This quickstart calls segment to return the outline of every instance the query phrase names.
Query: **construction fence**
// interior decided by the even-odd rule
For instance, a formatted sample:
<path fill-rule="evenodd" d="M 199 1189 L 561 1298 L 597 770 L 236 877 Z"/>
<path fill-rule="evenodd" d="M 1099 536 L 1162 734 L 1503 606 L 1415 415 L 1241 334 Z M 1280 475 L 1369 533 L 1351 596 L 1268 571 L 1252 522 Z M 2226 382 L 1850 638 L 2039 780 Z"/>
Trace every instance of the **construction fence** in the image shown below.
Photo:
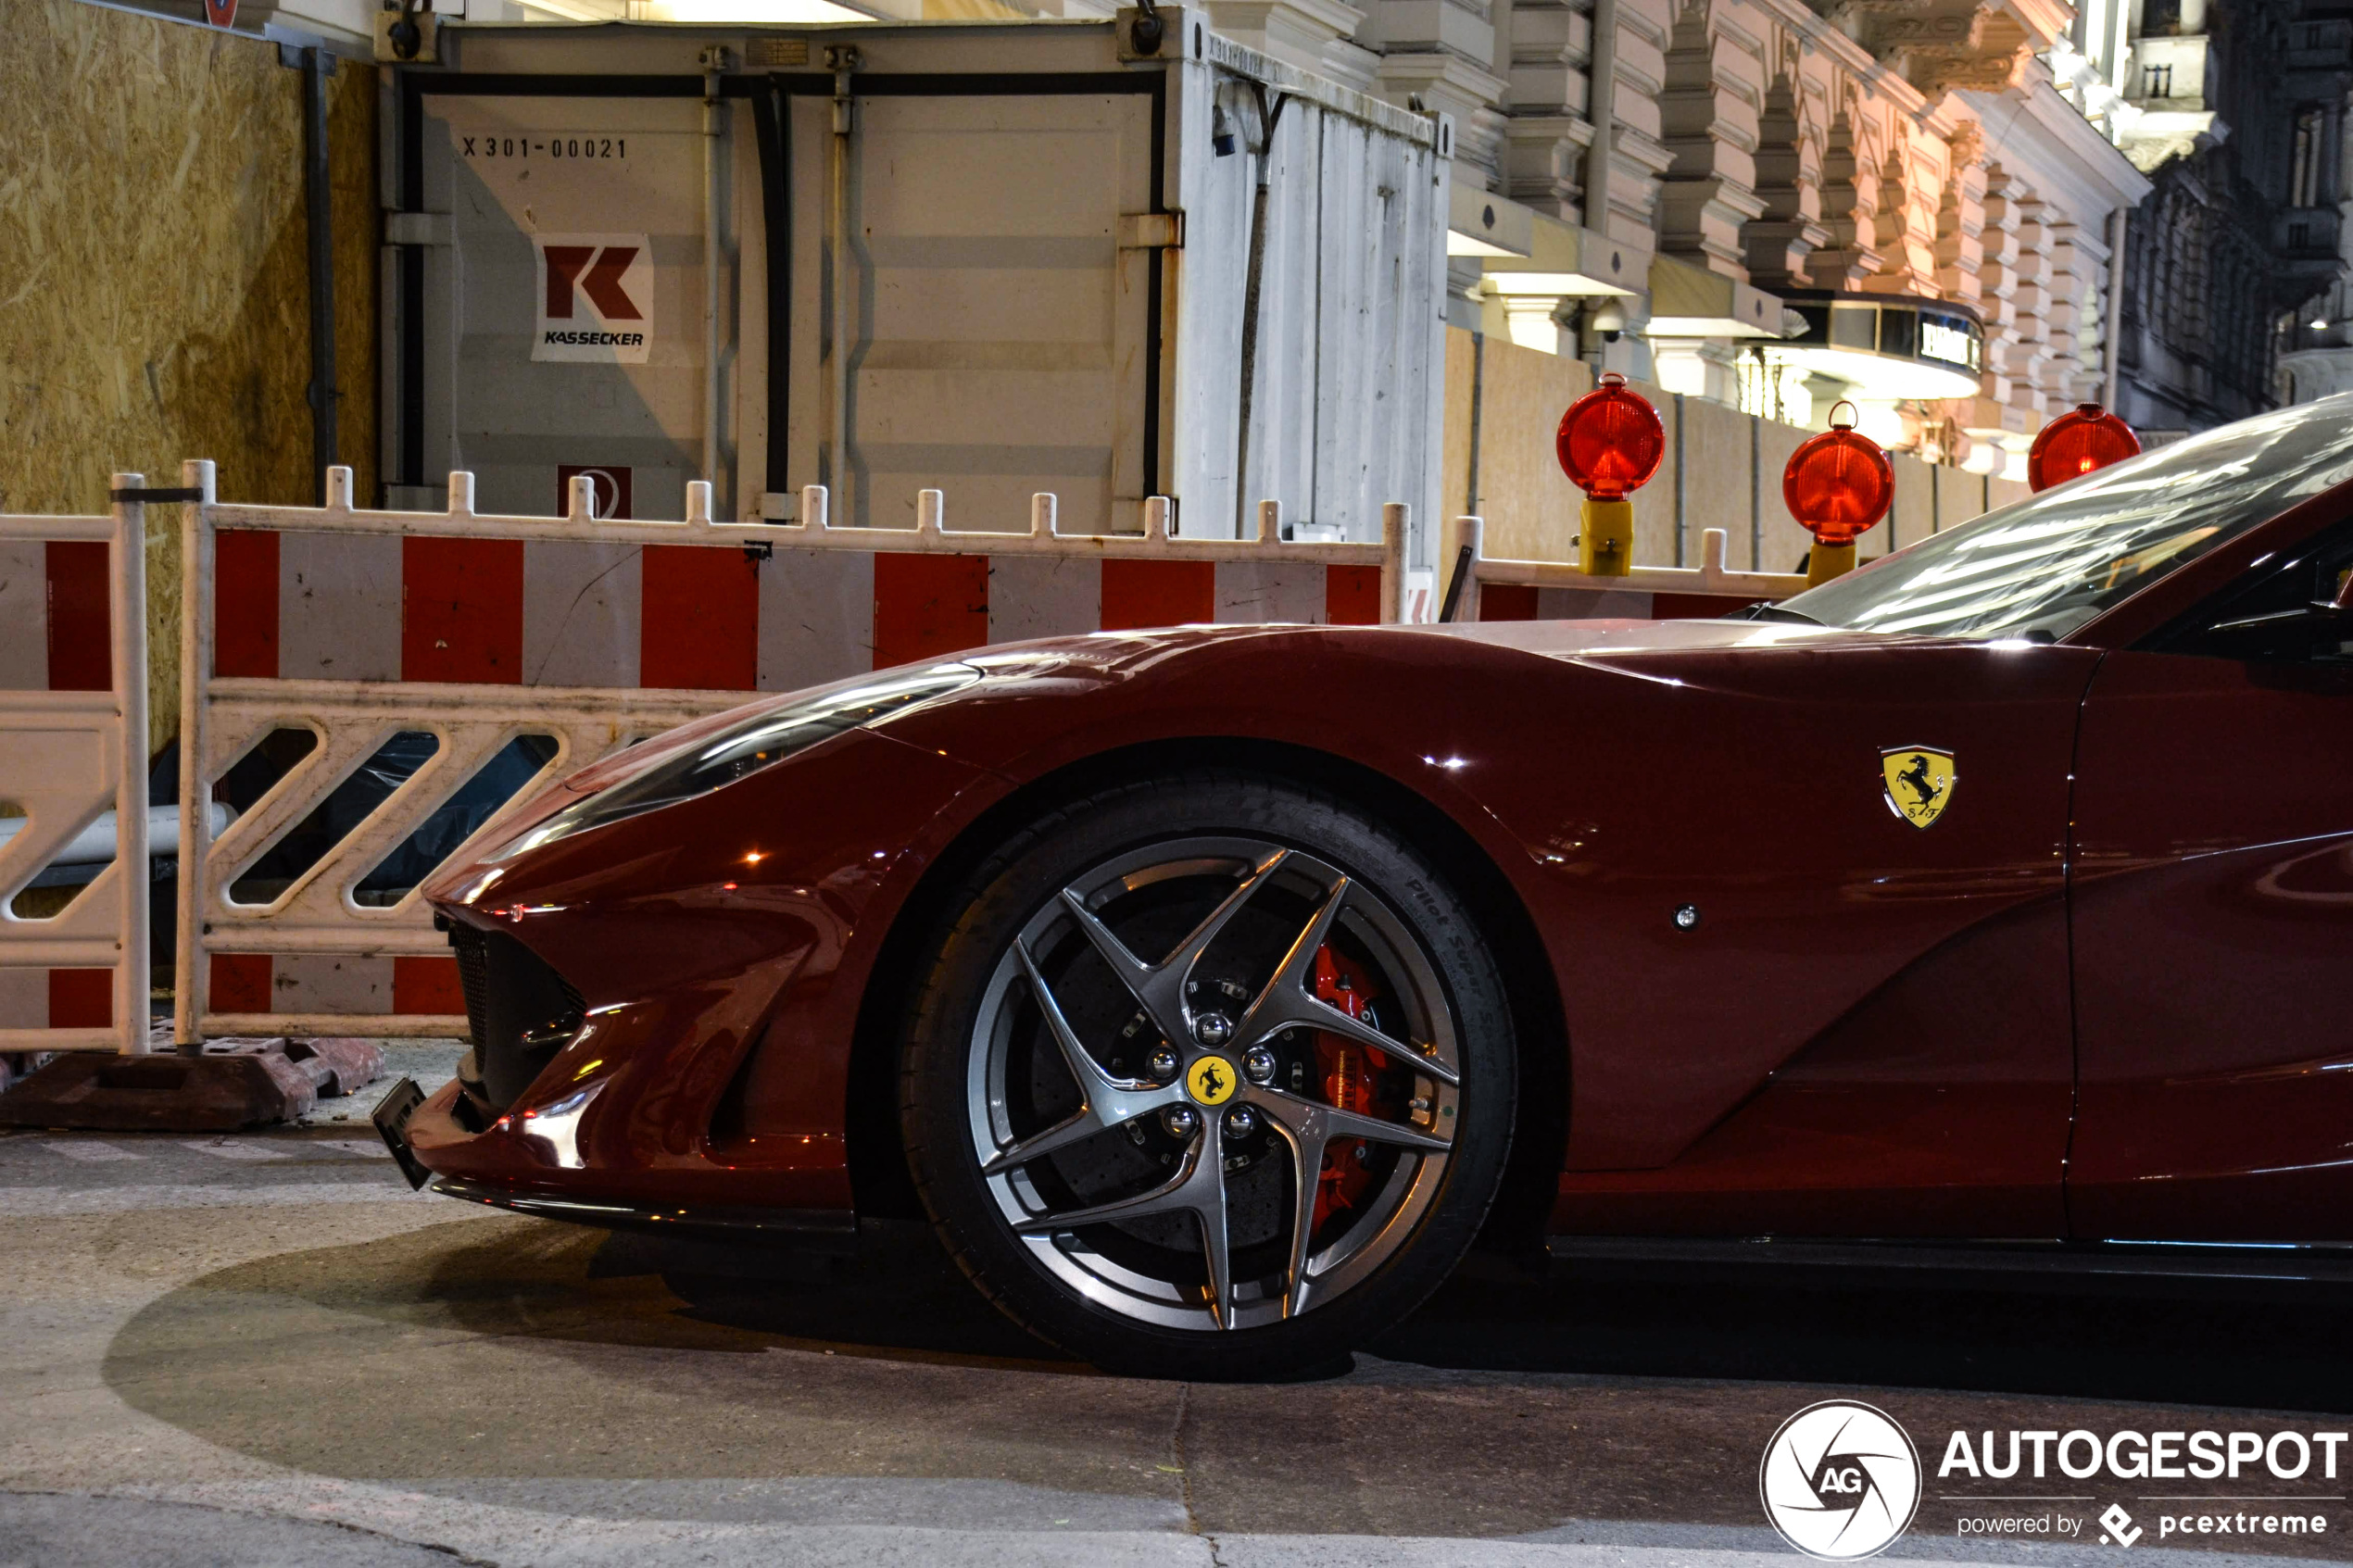
<path fill-rule="evenodd" d="M 1479 518 L 1455 520 L 1438 582 L 1404 571 L 1408 508 L 1387 506 L 1378 543 L 1290 541 L 1271 502 L 1247 539 L 1176 537 L 1165 499 L 1149 499 L 1137 534 L 1063 535 L 1052 495 L 1035 496 L 1026 533 L 950 530 L 941 492 L 920 492 L 915 529 L 829 528 L 825 490 L 809 486 L 791 522 L 717 522 L 699 482 L 677 522 L 596 517 L 592 478 L 573 478 L 564 518 L 477 514 L 472 475 L 451 473 L 444 512 L 398 512 L 355 508 L 349 470 L 333 469 L 320 508 L 221 503 L 210 462 L 192 462 L 170 492 L 117 475 L 111 516 L 0 520 L 0 1049 L 147 1048 L 149 878 L 124 870 L 150 865 L 144 546 L 148 502 L 177 508 L 182 576 L 177 803 L 158 806 L 157 849 L 174 857 L 173 1033 L 182 1044 L 224 1035 L 461 1035 L 467 1027 L 458 970 L 417 891 L 437 867 L 472 853 L 505 804 L 648 735 L 771 693 L 1010 640 L 1190 622 L 1366 624 L 1403 621 L 1716 614 L 1802 588 L 1802 580 L 1727 568 L 1721 534 L 1705 534 L 1701 564 L 1593 580 L 1561 563 L 1488 558 Z"/>

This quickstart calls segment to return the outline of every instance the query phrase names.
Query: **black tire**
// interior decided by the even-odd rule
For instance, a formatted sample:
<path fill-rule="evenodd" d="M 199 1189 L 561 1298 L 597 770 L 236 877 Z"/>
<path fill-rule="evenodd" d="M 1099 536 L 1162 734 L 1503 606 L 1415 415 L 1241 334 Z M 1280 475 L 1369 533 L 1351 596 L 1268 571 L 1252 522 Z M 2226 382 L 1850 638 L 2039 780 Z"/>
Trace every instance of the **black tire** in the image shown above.
<path fill-rule="evenodd" d="M 1441 1282 L 1474 1241 L 1504 1172 L 1514 1121 L 1516 1047 L 1504 987 L 1466 904 L 1431 863 L 1382 824 L 1333 797 L 1295 784 L 1229 771 L 1204 770 L 1112 787 L 1062 805 L 1012 835 L 966 876 L 946 906 L 952 913 L 916 972 L 921 978 L 910 1004 L 901 1084 L 902 1129 L 914 1185 L 945 1245 L 977 1287 L 1002 1311 L 1035 1335 L 1109 1371 L 1191 1380 L 1266 1379 L 1311 1375 L 1342 1362 L 1349 1350 L 1401 1321 Z M 1398 1001 L 1378 1004 L 1402 1017 L 1414 1009 L 1428 1026 L 1390 1055 L 1358 1047 L 1359 1072 L 1387 1071 L 1420 1087 L 1406 1111 L 1396 1110 L 1398 1088 L 1386 1089 L 1388 1114 L 1414 1118 L 1433 1129 L 1423 1148 L 1408 1146 L 1391 1153 L 1380 1136 L 1302 1145 L 1292 1135 L 1295 1107 L 1313 1106 L 1316 1094 L 1341 1095 L 1342 1089 L 1305 1089 L 1286 1098 L 1273 1078 L 1236 1079 L 1232 1103 L 1213 1099 L 1139 1115 L 1087 1136 L 1097 1141 L 1039 1157 L 1035 1163 L 986 1172 L 985 1132 L 976 1121 L 1006 1097 L 976 1098 L 975 1084 L 1011 1082 L 976 1076 L 1015 1048 L 1028 1049 L 1022 1083 L 1036 1073 L 1043 1047 L 990 1045 L 1020 1034 L 1014 1017 L 1046 1018 L 1038 996 L 1012 985 L 1048 987 L 1031 954 L 1043 921 L 1067 921 L 1079 936 L 1060 938 L 1081 956 L 1068 960 L 1051 987 L 1077 986 L 1076 964 L 1101 961 L 1105 981 L 1095 985 L 1141 1020 L 1152 1015 L 1140 992 L 1111 990 L 1111 959 L 1088 959 L 1085 929 L 1063 911 L 1063 895 L 1101 867 L 1128 864 L 1164 844 L 1177 852 L 1198 845 L 1231 841 L 1278 847 L 1256 870 L 1265 876 L 1327 876 L 1333 907 L 1315 951 L 1319 958 L 1363 927 L 1386 943 L 1390 971 L 1410 972 L 1411 986 L 1397 981 Z M 1199 1182 L 1214 1180 L 1219 1215 L 1242 1213 L 1238 1195 L 1262 1158 L 1279 1168 L 1280 1267 L 1260 1275 L 1255 1307 L 1244 1299 L 1239 1271 L 1251 1254 L 1234 1242 L 1240 1220 L 1220 1222 L 1225 1246 L 1236 1247 L 1225 1265 L 1230 1291 L 1207 1282 L 1199 1287 L 1201 1311 L 1213 1321 L 1196 1326 L 1139 1319 L 1131 1303 L 1111 1302 L 1065 1276 L 1081 1234 L 1139 1248 L 1129 1233 L 1153 1221 L 1101 1223 L 1056 1239 L 1015 1233 L 1017 1216 L 1007 1209 L 1013 1180 L 1051 1185 L 1068 1160 L 1107 1148 L 1097 1160 L 1131 1160 L 1120 1137 L 1140 1148 L 1187 1110 L 1195 1117 L 1200 1155 L 1184 1159 Z M 1327 1210 L 1300 1192 L 1303 1148 L 1322 1148 L 1327 1173 L 1335 1149 L 1386 1173 L 1317 1176 L 1319 1195 L 1329 1182 L 1353 1180 L 1403 1195 L 1388 1222 L 1353 1219 L 1353 1210 Z M 1237 893 L 1225 902 L 1239 909 L 1227 929 L 1239 931 L 1245 916 L 1271 926 L 1279 913 L 1304 906 L 1272 880 L 1265 894 L 1246 891 L 1253 872 L 1248 867 L 1234 873 Z M 1315 1064 L 1333 1060 L 1314 1052 L 1347 1048 L 1345 1035 L 1325 1033 L 1312 1021 L 1279 1035 L 1291 1056 Z M 1274 1154 L 1250 1155 L 1255 1145 L 1235 1137 L 1237 1109 L 1254 1093 L 1265 1107 L 1259 1138 Z M 1326 1298 L 1320 1275 L 1312 1275 L 1308 1248 L 1320 1245 L 1342 1260 L 1329 1273 L 1339 1282 Z M 1077 1064 L 1065 1065 L 1067 1046 L 1063 1057 L 1045 1058 L 1079 1098 L 1073 1123 L 1088 1116 Z M 1302 1065 L 1271 1068 L 1272 1051 L 1252 1054 L 1249 1072 L 1281 1073 L 1294 1091 L 1302 1084 Z M 1333 1225 L 1364 1225 L 1386 1251 L 1376 1253 L 1374 1242 L 1319 1242 Z M 1416 1075 L 1440 1056 L 1440 1040 L 1450 1043 L 1455 1083 Z M 1201 1073 L 1204 1061 L 1189 1055 L 1176 1083 L 1163 1076 L 1156 1093 L 1183 1092 L 1183 1082 Z M 1269 997 L 1308 938 L 1295 936 L 1262 992 Z M 1126 1049 L 1100 1029 L 1086 1048 L 1108 1073 L 1101 1053 Z M 1102 928 L 1109 931 L 1114 910 L 1134 881 L 1114 880 Z M 1209 1221 L 1199 1212 L 1183 1218 L 1202 1245 L 1208 1244 Z M 1197 1015 L 1189 1000 L 1184 1013 L 1197 1036 L 1220 1022 Z M 1379 1024 L 1374 1005 L 1366 1004 L 1365 1019 L 1403 1040 L 1403 1025 Z M 1202 1263 L 1204 1282 L 1218 1281 L 1219 1254 Z M 1435 1136 L 1441 1113 L 1453 1141 L 1438 1150 Z M 1196 957 L 1204 970 L 1218 947 L 1208 942 Z M 1002 976 L 1017 962 L 1027 979 L 1009 984 Z M 1378 968 L 1364 986 L 1367 995 L 1379 996 Z M 1220 980 L 1223 996 L 1244 997 L 1232 981 Z M 1241 1028 L 1263 1016 L 1253 1002 L 1249 1006 Z M 1016 995 L 1026 997 L 1030 1014 L 1015 1014 Z M 1188 1040 L 1183 1048 L 1205 1053 L 1218 1048 Z M 1163 1043 L 1173 1031 L 1147 1029 L 1144 1034 Z M 1034 1032 L 1038 1037 L 1058 1039 L 1042 1021 Z M 985 1006 L 991 1022 L 985 1041 L 979 1031 Z M 1194 917 L 1176 911 L 1180 936 Z M 1071 1039 L 1085 1032 L 1073 1010 Z M 1239 935 L 1232 962 L 1245 961 Z M 1199 860 L 1177 859 L 1169 865 L 1192 868 Z M 1052 1210 L 1041 1208 L 1032 1220 L 1051 1220 Z M 1012 1144 L 1033 1135 L 1015 1127 Z M 1123 1073 L 1141 1072 L 1118 1057 Z M 1172 889 L 1186 872 L 1171 871 Z M 1279 907 L 1259 916 L 1254 905 Z M 1180 1244 L 1162 1242 L 1176 1257 Z M 1321 1130 L 1322 1119 L 1301 1123 Z M 1277 1098 L 1293 1110 L 1277 1112 Z M 1228 1326 L 1211 1325 L 1222 1314 Z"/>

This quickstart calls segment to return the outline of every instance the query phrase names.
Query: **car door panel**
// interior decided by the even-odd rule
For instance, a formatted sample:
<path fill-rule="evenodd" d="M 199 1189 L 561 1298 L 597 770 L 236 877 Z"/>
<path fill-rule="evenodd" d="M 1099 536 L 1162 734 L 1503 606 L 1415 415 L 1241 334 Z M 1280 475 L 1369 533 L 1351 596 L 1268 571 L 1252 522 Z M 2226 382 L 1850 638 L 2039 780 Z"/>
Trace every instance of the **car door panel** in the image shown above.
<path fill-rule="evenodd" d="M 1670 1234 L 2060 1236 L 2061 1180 L 2072 1090 L 2063 885 L 2069 761 L 2080 698 L 2098 655 L 2082 648 L 1892 645 L 1844 658 L 1804 660 L 1748 651 L 1731 660 L 1679 659 L 1672 675 L 1710 705 L 1708 733 L 1650 751 L 1692 760 L 1645 780 L 1579 777 L 1579 797 L 1618 796 L 1622 828 L 1559 873 L 1580 879 L 1575 960 L 1563 972 L 1574 1068 L 1568 1159 L 1554 1218 L 1565 1231 Z M 1925 829 L 1893 811 L 1883 795 L 1881 752 L 1912 746 L 1949 748 L 1958 772 L 1947 809 Z M 1702 911 L 1697 930 L 1679 933 L 1665 917 L 1683 900 Z"/>
<path fill-rule="evenodd" d="M 2119 651 L 2104 660 L 2086 702 L 2077 768 L 2074 923 L 2081 1099 L 2069 1185 L 2072 1227 L 2081 1236 L 2197 1239 L 2353 1239 L 2353 664 L 2246 661 L 2181 653 Z"/>

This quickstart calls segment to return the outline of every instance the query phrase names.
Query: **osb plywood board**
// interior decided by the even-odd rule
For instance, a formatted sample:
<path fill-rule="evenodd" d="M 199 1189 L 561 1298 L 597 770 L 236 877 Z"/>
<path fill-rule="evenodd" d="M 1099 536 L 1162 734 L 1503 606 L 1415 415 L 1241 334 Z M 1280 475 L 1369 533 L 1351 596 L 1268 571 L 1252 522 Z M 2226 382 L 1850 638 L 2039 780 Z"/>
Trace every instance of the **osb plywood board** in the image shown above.
<path fill-rule="evenodd" d="M 1981 514 L 1985 510 L 1985 480 L 1983 476 L 1948 466 L 1936 469 L 1936 505 L 1935 528 L 1940 531 Z"/>
<path fill-rule="evenodd" d="M 1449 326 L 1445 331 L 1440 517 L 1442 521 L 1464 514 L 1475 505 L 1468 493 L 1468 468 L 1474 371 L 1478 345 L 1469 330 Z"/>
<path fill-rule="evenodd" d="M 307 236 L 302 187 L 301 72 L 281 66 L 275 44 L 67 0 L 9 0 L 10 48 L 0 55 L 0 105 L 6 105 L 6 134 L 0 138 L 0 510 L 102 511 L 110 471 L 139 470 L 154 484 L 176 484 L 182 458 L 213 458 L 224 499 L 311 503 Z M 375 444 L 375 82 L 372 69 L 343 65 L 331 88 L 341 456 L 357 469 L 361 495 L 372 495 Z M 158 746 L 176 730 L 180 568 L 175 510 L 150 519 L 148 551 L 151 735 Z"/>
<path fill-rule="evenodd" d="M 1900 453 L 1890 455 L 1895 481 L 1895 494 L 1891 512 L 1879 530 L 1863 544 L 1861 554 L 1874 556 L 1918 541 L 1931 533 L 1933 467 L 1913 457 Z"/>
<path fill-rule="evenodd" d="M 1487 521 L 1485 554 L 1498 558 L 1567 559 L 1575 554 L 1569 542 L 1577 533 L 1579 495 L 1559 469 L 1554 440 L 1559 420 L 1570 402 L 1592 389 L 1592 369 L 1582 361 L 1525 348 L 1491 335 L 1486 339 L 1480 405 L 1479 482 L 1480 513 Z"/>
<path fill-rule="evenodd" d="M 1687 565 L 1697 565 L 1702 558 L 1705 531 L 1718 528 L 1726 533 L 1727 564 L 1735 569 L 1749 568 L 1752 550 L 1752 470 L 1755 419 L 1733 408 L 1696 397 L 1685 397 L 1682 410 Z"/>
<path fill-rule="evenodd" d="M 1782 494 L 1781 478 L 1792 454 L 1811 434 L 1808 431 L 1760 419 L 1755 426 L 1760 477 L 1759 495 L 1762 549 L 1756 570 L 1784 573 L 1795 571 L 1813 543 L 1811 535 L 1792 517 Z M 1877 554 L 1878 550 L 1866 546 L 1863 554 Z"/>
<path fill-rule="evenodd" d="M 1670 566 L 1675 563 L 1677 525 L 1675 458 L 1678 416 L 1675 397 L 1656 385 L 1629 379 L 1628 388 L 1644 398 L 1659 415 L 1665 442 L 1660 468 L 1650 481 L 1632 495 L 1635 517 L 1634 566 Z"/>

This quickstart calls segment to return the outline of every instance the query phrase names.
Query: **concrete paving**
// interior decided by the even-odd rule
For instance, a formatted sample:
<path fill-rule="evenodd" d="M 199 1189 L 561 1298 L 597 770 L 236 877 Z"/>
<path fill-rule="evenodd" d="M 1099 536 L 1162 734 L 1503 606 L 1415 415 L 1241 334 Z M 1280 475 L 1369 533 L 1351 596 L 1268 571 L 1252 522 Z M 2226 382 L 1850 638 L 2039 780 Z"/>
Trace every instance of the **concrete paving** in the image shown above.
<path fill-rule="evenodd" d="M 1933 1459 L 1950 1429 L 2345 1426 L 2314 1416 L 2353 1407 L 2341 1297 L 1916 1286 L 1863 1288 L 1832 1276 L 1581 1268 L 1544 1280 L 1478 1262 L 1341 1377 L 1276 1386 L 1216 1386 L 1111 1378 L 1052 1355 L 994 1316 L 913 1225 L 875 1225 L 855 1261 L 773 1255 L 613 1236 L 409 1194 L 379 1148 L 334 1123 L 228 1138 L 20 1134 L 0 1142 L 0 1566 L 493 1563 L 1198 1564 L 1225 1568 L 1736 1565 L 1795 1560 L 1760 1516 L 1758 1456 L 1781 1420 L 1818 1398 L 1860 1396 L 1895 1415 Z M 1957 1539 L 1972 1491 L 1931 1478 L 1918 1522 L 1890 1556 L 1954 1562 L 2113 1562 L 2119 1549 Z M 2266 1484 L 2282 1494 L 2323 1491 L 2334 1534 L 2292 1544 L 2308 1560 L 2353 1558 L 2347 1483 Z M 2153 1533 L 2130 1556 L 2204 1568 L 2291 1561 L 2291 1550 L 2158 1550 Z"/>

